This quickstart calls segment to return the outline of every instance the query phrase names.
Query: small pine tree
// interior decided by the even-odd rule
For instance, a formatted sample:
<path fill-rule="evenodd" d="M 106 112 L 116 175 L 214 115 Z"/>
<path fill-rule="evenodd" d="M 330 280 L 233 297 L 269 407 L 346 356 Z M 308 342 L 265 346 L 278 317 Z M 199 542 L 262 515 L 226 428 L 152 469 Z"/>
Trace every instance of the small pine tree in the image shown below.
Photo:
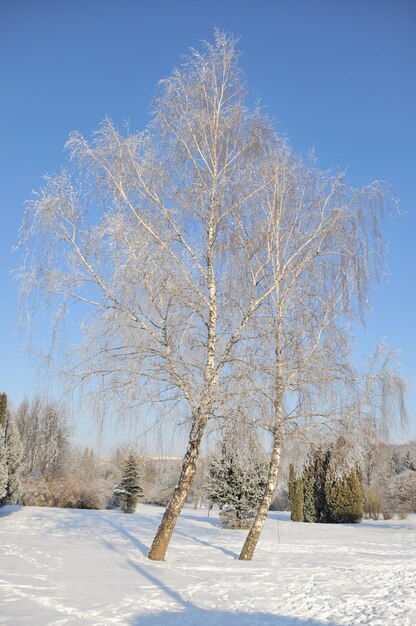
<path fill-rule="evenodd" d="M 363 514 L 364 496 L 361 484 L 361 477 L 358 469 L 353 469 L 350 473 L 341 478 L 335 476 L 329 471 L 325 483 L 325 493 L 329 511 L 329 521 L 335 523 L 356 523 L 360 521 Z"/>
<path fill-rule="evenodd" d="M 114 488 L 114 495 L 124 512 L 129 514 L 134 513 L 138 502 L 143 496 L 143 490 L 140 484 L 140 469 L 135 454 L 130 453 L 124 463 L 122 474 L 122 478 L 119 484 Z"/>
<path fill-rule="evenodd" d="M 230 480 L 232 468 L 229 468 L 229 461 L 227 453 L 227 449 L 224 441 L 219 449 L 217 449 L 216 454 L 210 459 L 207 478 L 205 488 L 205 494 L 208 500 L 213 504 L 217 504 L 220 509 L 225 505 L 227 505 L 231 499 L 231 489 Z"/>
<path fill-rule="evenodd" d="M 223 440 L 209 466 L 206 488 L 206 495 L 210 502 L 217 504 L 221 508 L 220 518 L 223 526 L 229 528 L 245 528 L 251 525 L 253 515 L 261 501 L 267 478 L 267 463 L 262 454 L 259 442 L 255 434 L 249 430 L 249 426 L 243 424 L 240 428 L 234 424 L 225 432 Z"/>

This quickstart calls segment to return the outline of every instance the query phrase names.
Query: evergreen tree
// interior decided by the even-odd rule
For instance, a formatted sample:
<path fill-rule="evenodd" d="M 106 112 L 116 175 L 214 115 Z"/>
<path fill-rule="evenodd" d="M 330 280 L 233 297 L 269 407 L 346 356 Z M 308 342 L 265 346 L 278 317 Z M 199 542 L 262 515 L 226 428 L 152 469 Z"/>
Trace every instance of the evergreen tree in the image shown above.
<path fill-rule="evenodd" d="M 114 490 L 114 494 L 122 509 L 126 513 L 130 514 L 134 512 L 138 502 L 143 496 L 143 490 L 140 484 L 140 469 L 135 454 L 130 453 L 124 463 L 121 481 Z"/>
<path fill-rule="evenodd" d="M 319 448 L 310 454 L 309 461 L 304 470 L 301 483 L 295 477 L 295 469 L 291 465 L 289 476 L 289 489 L 292 517 L 296 521 L 301 521 L 327 523 L 352 523 L 357 522 L 362 518 L 364 502 L 364 495 L 361 483 L 361 474 L 355 465 L 351 465 L 351 448 L 343 437 L 340 437 L 332 447 Z"/>
<path fill-rule="evenodd" d="M 2 503 L 7 493 L 8 478 L 7 457 L 7 452 L 5 440 L 5 432 L 3 427 L 0 422 L 0 506 L 2 506 Z"/>
<path fill-rule="evenodd" d="M 8 504 L 17 504 L 22 494 L 21 476 L 22 468 L 23 447 L 20 438 L 18 430 L 14 421 L 9 413 L 7 420 L 5 438 L 8 477 L 5 501 Z"/>
<path fill-rule="evenodd" d="M 294 490 L 293 507 L 291 511 L 291 517 L 292 521 L 303 521 L 304 517 L 304 490 L 302 477 L 295 480 L 294 486 Z"/>
<path fill-rule="evenodd" d="M 3 392 L 0 396 L 0 506 L 17 503 L 21 495 L 21 484 L 22 446 L 17 428 L 8 410 L 7 401 L 7 395 Z"/>
<path fill-rule="evenodd" d="M 5 393 L 1 393 L 0 396 L 0 425 L 3 429 L 5 431 L 7 415 L 7 396 Z"/>
<path fill-rule="evenodd" d="M 304 471 L 303 478 L 303 518 L 305 522 L 315 522 L 317 518 L 315 499 L 315 475 L 313 458 L 311 458 Z"/>
<path fill-rule="evenodd" d="M 328 470 L 331 459 L 331 450 L 328 448 L 319 448 L 314 452 L 313 469 L 314 480 L 313 491 L 313 496 L 315 512 L 315 520 L 320 523 L 325 523 L 329 521 L 330 514 L 329 513 L 325 489 L 325 483 Z"/>
<path fill-rule="evenodd" d="M 232 475 L 232 467 L 230 467 L 229 457 L 226 446 L 223 442 L 214 456 L 209 461 L 208 473 L 205 488 L 205 492 L 206 496 L 212 504 L 217 504 L 220 509 L 232 499 L 231 493 L 232 489 L 230 478 Z"/>
<path fill-rule="evenodd" d="M 363 512 L 364 500 L 364 496 L 361 484 L 361 477 L 358 469 L 354 469 L 344 476 L 339 477 L 331 472 L 328 472 L 325 483 L 325 492 L 329 513 L 329 521 L 335 523 L 356 523 L 361 520 Z"/>
<path fill-rule="evenodd" d="M 289 467 L 289 473 L 288 492 L 288 496 L 290 509 L 292 512 L 294 504 L 295 484 L 296 477 L 294 465 L 291 463 Z"/>
<path fill-rule="evenodd" d="M 252 516 L 260 503 L 266 482 L 268 468 L 256 436 L 249 428 L 247 424 L 240 428 L 234 424 L 226 430 L 222 443 L 218 446 L 216 455 L 210 460 L 206 488 L 207 498 L 221 508 L 220 518 L 223 526 L 230 528 L 242 528 L 250 526 Z"/>

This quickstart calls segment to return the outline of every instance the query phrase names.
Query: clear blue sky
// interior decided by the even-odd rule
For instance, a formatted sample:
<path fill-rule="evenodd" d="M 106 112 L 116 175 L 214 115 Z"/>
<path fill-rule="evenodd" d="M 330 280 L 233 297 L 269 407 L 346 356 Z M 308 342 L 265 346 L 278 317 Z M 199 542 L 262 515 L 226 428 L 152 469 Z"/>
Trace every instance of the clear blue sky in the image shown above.
<path fill-rule="evenodd" d="M 372 349 L 380 337 L 401 349 L 404 375 L 416 378 L 415 288 L 416 254 L 415 159 L 416 141 L 416 4 L 413 0 L 259 0 L 187 1 L 81 0 L 0 0 L 0 142 L 1 210 L 0 249 L 1 336 L 0 385 L 15 403 L 41 387 L 22 347 L 22 337 L 14 333 L 17 315 L 16 286 L 8 272 L 19 260 L 11 252 L 23 214 L 24 202 L 41 183 L 41 174 L 57 172 L 64 162 L 63 145 L 72 129 L 89 135 L 108 114 L 119 124 L 128 119 L 135 130 L 146 126 L 151 98 L 156 94 L 158 80 L 169 74 L 190 46 L 199 47 L 201 39 L 212 39 L 214 25 L 241 37 L 241 64 L 250 87 L 287 135 L 294 149 L 304 154 L 314 146 L 320 168 L 347 169 L 351 185 L 362 185 L 376 179 L 384 179 L 394 186 L 405 214 L 400 218 L 387 217 L 383 232 L 388 245 L 388 278 L 373 296 L 367 331 L 358 333 L 361 354 Z M 400 438 L 416 437 L 416 393 L 409 393 L 410 430 Z M 88 442 L 89 421 L 79 426 L 78 436 Z"/>

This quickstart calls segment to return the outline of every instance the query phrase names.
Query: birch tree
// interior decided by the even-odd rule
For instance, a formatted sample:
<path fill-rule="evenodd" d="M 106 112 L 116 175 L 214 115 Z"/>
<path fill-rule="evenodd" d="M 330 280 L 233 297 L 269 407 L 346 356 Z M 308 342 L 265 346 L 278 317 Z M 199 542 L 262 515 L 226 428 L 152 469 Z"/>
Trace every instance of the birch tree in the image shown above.
<path fill-rule="evenodd" d="M 58 176 L 47 176 L 44 187 L 27 207 L 20 240 L 27 254 L 21 274 L 23 308 L 28 315 L 50 306 L 55 324 L 81 319 L 81 339 L 71 351 L 54 350 L 59 360 L 54 364 L 65 373 L 67 380 L 95 389 L 97 403 L 123 408 L 162 405 L 165 412 L 189 423 L 189 436 L 178 483 L 169 502 L 148 555 L 152 559 L 163 560 L 177 520 L 194 478 L 202 438 L 209 420 L 231 414 L 243 396 L 254 412 L 259 411 L 273 438 L 268 487 L 241 557 L 251 559 L 273 494 L 278 470 L 282 437 L 356 411 L 356 403 L 331 410 L 342 380 L 355 378 L 350 369 L 348 322 L 365 304 L 375 271 L 379 243 L 378 220 L 383 192 L 378 184 L 359 190 L 349 189 L 343 177 L 326 174 L 296 158 L 258 109 L 249 110 L 234 39 L 216 31 L 214 44 L 207 44 L 202 52 L 194 51 L 170 77 L 161 81 L 159 97 L 154 102 L 151 124 L 141 133 L 121 132 L 107 119 L 91 141 L 74 132 L 68 142 L 69 164 Z"/>
<path fill-rule="evenodd" d="M 189 438 L 178 483 L 168 505 L 148 556 L 152 559 L 164 559 L 170 538 L 194 477 L 201 441 L 208 420 L 225 411 L 229 397 L 227 379 L 230 375 L 234 350 L 252 317 L 271 288 L 262 282 L 264 255 L 256 256 L 251 234 L 259 197 L 270 182 L 271 171 L 263 166 L 275 137 L 268 120 L 257 110 L 250 111 L 246 104 L 246 90 L 238 67 L 235 41 L 216 31 L 215 44 L 206 44 L 204 52 L 193 51 L 183 64 L 161 83 L 161 95 L 155 100 L 151 125 L 143 132 L 122 134 L 107 119 L 91 141 L 74 132 L 67 143 L 71 162 L 58 176 L 47 176 L 45 186 L 27 208 L 20 240 L 27 253 L 22 275 L 22 298 L 29 312 L 50 304 L 58 323 L 68 318 L 77 304 L 83 318 L 82 331 L 85 342 L 73 353 L 66 352 L 59 365 L 71 381 L 96 385 L 98 401 L 107 393 L 105 403 L 153 406 L 158 403 L 189 420 Z"/>
<path fill-rule="evenodd" d="M 359 373 L 353 366 L 351 324 L 363 321 L 371 287 L 379 277 L 383 254 L 383 246 L 379 228 L 385 194 L 384 186 L 377 182 L 362 189 L 350 188 L 342 174 L 332 175 L 297 157 L 281 142 L 269 165 L 274 171 L 274 184 L 268 186 L 261 200 L 262 247 L 266 255 L 264 281 L 272 289 L 256 318 L 257 336 L 246 349 L 250 353 L 252 393 L 256 394 L 272 438 L 271 459 L 267 486 L 255 520 L 240 554 L 241 560 L 250 560 L 253 556 L 275 490 L 280 460 L 282 439 L 287 436 L 307 440 L 327 429 L 331 432 L 354 427 L 370 406 L 378 408 L 378 417 L 386 423 L 396 411 L 405 417 L 405 408 L 403 403 L 404 383 L 395 367 L 394 354 L 380 350 L 366 373 Z"/>

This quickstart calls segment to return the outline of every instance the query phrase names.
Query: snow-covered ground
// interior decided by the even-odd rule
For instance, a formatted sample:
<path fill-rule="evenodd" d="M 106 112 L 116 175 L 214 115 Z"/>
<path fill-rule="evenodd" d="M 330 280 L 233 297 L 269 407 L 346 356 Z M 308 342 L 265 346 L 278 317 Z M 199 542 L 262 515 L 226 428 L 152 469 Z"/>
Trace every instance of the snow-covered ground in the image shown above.
<path fill-rule="evenodd" d="M 236 561 L 246 531 L 221 530 L 216 514 L 208 519 L 204 510 L 185 509 L 177 526 L 166 563 L 149 562 L 145 556 L 162 513 L 160 508 L 140 504 L 136 514 L 128 516 L 116 511 L 89 511 L 37 508 L 6 507 L 0 511 L 0 624 L 10 626 L 112 625 L 163 626 L 301 626 L 335 625 L 408 626 L 416 624 L 416 519 L 368 522 L 357 525 L 315 525 L 289 522 L 287 513 L 271 513 L 253 562 Z"/>

